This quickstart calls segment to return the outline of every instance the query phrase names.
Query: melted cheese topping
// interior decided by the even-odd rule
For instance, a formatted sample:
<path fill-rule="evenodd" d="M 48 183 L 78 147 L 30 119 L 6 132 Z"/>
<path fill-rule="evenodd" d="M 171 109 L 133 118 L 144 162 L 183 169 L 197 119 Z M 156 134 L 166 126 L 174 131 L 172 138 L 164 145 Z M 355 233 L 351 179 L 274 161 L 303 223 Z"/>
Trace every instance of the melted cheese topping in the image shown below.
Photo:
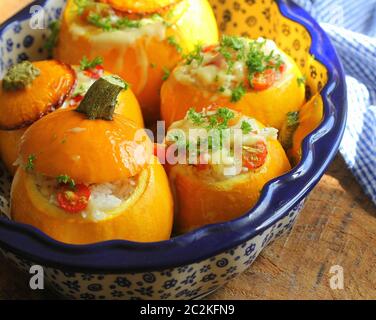
<path fill-rule="evenodd" d="M 76 84 L 74 89 L 70 96 L 66 99 L 61 107 L 62 109 L 77 105 L 78 104 L 75 98 L 78 96 L 84 96 L 90 87 L 90 86 L 97 80 L 91 77 L 77 66 L 72 66 L 72 67 L 76 74 Z"/>
<path fill-rule="evenodd" d="M 137 88 L 134 88 L 135 93 L 138 94 L 144 89 L 148 79 L 148 69 L 150 65 L 146 49 L 151 39 L 162 41 L 166 40 L 166 34 L 167 26 L 165 21 L 159 16 L 151 18 L 147 18 L 139 20 L 140 26 L 136 28 L 128 28 L 110 31 L 105 31 L 88 23 L 84 24 L 80 21 L 74 22 L 69 26 L 70 31 L 74 38 L 84 37 L 88 39 L 96 55 L 103 56 L 111 50 L 118 50 L 114 64 L 114 73 L 122 73 L 124 70 L 124 57 L 126 52 L 129 48 L 133 49 L 138 60 L 137 64 L 141 71 L 142 76 L 139 81 Z"/>
<path fill-rule="evenodd" d="M 245 59 L 236 55 L 231 58 L 231 68 L 229 68 L 229 63 L 217 47 L 214 50 L 202 51 L 198 54 L 199 59 L 194 59 L 188 63 L 184 61 L 177 66 L 173 72 L 173 75 L 178 82 L 186 85 L 199 87 L 206 91 L 220 95 L 231 96 L 234 88 L 244 84 L 247 79 L 248 69 Z M 284 53 L 279 50 L 274 41 L 261 38 L 254 40 L 250 40 L 238 37 L 246 46 L 250 43 L 254 42 L 262 45 L 261 49 L 265 55 L 273 55 L 282 57 L 283 63 L 287 63 L 287 69 L 292 68 L 285 57 Z M 282 79 L 281 75 L 277 73 L 276 86 Z M 248 53 L 246 49 L 244 56 Z M 216 96 L 212 98 L 215 100 Z"/>
<path fill-rule="evenodd" d="M 208 122 L 204 122 L 198 125 L 187 115 L 185 119 L 175 122 L 169 128 L 166 139 L 166 143 L 170 146 L 176 144 L 179 150 L 186 150 L 186 163 L 196 165 L 207 164 L 206 170 L 198 170 L 199 174 L 217 181 L 230 178 L 243 173 L 247 173 L 250 170 L 244 165 L 242 156 L 244 148 L 251 148 L 260 142 L 267 143 L 268 139 L 277 139 L 278 130 L 273 128 L 264 128 L 254 119 L 245 116 L 237 117 L 236 122 L 231 124 L 224 130 L 208 129 Z M 204 109 L 201 114 L 205 117 L 210 117 L 217 112 Z M 204 142 L 204 149 L 192 148 L 197 145 L 198 137 L 202 146 L 202 141 L 206 141 L 206 146 Z M 228 138 L 223 139 L 219 143 L 218 134 L 228 134 Z M 250 129 L 246 132 L 242 129 L 246 124 Z M 212 147 L 208 147 L 208 142 L 210 138 L 212 142 Z"/>

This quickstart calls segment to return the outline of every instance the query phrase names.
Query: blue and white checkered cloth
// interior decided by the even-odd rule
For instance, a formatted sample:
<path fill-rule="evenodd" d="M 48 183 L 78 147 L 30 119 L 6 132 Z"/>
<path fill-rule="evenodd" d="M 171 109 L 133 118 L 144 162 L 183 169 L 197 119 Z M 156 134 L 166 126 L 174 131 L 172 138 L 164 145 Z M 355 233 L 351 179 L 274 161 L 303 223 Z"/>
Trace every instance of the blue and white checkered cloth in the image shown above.
<path fill-rule="evenodd" d="M 320 24 L 330 37 L 336 49 L 342 60 L 345 69 L 348 89 L 348 104 L 349 108 L 348 123 L 340 150 L 348 166 L 365 191 L 376 205 L 376 0 L 293 0 L 299 5 L 306 9 Z"/>

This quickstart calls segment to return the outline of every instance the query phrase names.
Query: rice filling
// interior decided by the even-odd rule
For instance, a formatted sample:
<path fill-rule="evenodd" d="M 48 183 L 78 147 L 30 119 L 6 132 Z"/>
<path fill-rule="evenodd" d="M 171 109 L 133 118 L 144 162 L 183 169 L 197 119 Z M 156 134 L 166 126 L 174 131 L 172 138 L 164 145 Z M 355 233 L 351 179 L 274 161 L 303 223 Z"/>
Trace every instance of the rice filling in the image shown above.
<path fill-rule="evenodd" d="M 137 177 L 130 177 L 128 179 L 105 183 L 88 185 L 90 191 L 90 195 L 87 207 L 78 213 L 83 219 L 97 221 L 102 220 L 108 217 L 110 211 L 114 210 L 123 204 L 134 192 L 137 186 Z M 35 182 L 38 190 L 44 198 L 46 198 L 49 202 L 59 208 L 59 206 L 57 199 L 57 194 L 62 186 L 53 178 L 47 177 L 40 175 L 35 175 Z"/>

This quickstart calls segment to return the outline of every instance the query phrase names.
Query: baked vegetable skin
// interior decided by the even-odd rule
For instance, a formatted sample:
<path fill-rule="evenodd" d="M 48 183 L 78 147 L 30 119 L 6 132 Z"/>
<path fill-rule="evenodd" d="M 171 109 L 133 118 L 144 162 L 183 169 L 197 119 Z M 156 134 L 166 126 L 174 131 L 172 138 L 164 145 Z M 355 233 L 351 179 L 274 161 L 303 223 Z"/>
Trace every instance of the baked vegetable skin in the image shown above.
<path fill-rule="evenodd" d="M 195 44 L 199 42 L 211 44 L 218 41 L 218 32 L 213 12 L 207 0 L 157 1 L 100 1 L 90 1 L 88 6 L 79 6 L 74 0 L 69 0 L 63 14 L 59 36 L 54 53 L 55 58 L 71 64 L 77 64 L 83 55 L 91 59 L 98 55 L 103 57 L 105 69 L 118 75 L 125 79 L 130 85 L 141 105 L 145 121 L 149 124 L 157 120 L 159 115 L 160 93 L 161 86 L 168 73 L 184 55 L 194 48 Z"/>
<path fill-rule="evenodd" d="M 80 66 L 70 66 L 55 60 L 50 60 L 35 62 L 26 61 L 15 66 L 17 71 L 25 64 L 30 68 L 36 68 L 38 75 L 31 77 L 27 80 L 28 70 L 24 76 L 18 76 L 17 83 L 22 83 L 19 79 L 25 79 L 27 83 L 25 87 L 12 88 L 7 89 L 3 84 L 6 80 L 10 87 L 10 77 L 5 76 L 5 79 L 0 84 L 0 156 L 6 167 L 9 172 L 14 175 L 17 167 L 15 163 L 18 157 L 18 145 L 21 138 L 27 127 L 49 113 L 61 108 L 77 107 L 78 104 L 83 98 L 90 85 L 101 76 L 107 74 L 104 70 L 100 59 L 90 61 L 84 57 L 81 61 Z M 123 90 L 118 98 L 118 103 L 116 107 L 116 112 L 124 115 L 135 122 L 138 126 L 143 127 L 143 120 L 140 107 L 130 87 L 128 90 Z M 18 74 L 13 72 L 13 78 Z"/>
<path fill-rule="evenodd" d="M 237 164 L 237 160 L 231 161 L 232 156 L 236 158 L 234 146 L 224 151 L 224 155 L 220 162 L 213 164 L 211 159 L 215 158 L 214 154 L 219 151 L 209 147 L 209 155 L 198 153 L 198 159 L 209 159 L 207 163 L 188 164 L 180 163 L 168 166 L 168 174 L 175 198 L 175 227 L 177 233 L 184 233 L 208 224 L 223 222 L 237 218 L 244 214 L 255 205 L 265 184 L 272 179 L 284 174 L 291 168 L 286 155 L 276 136 L 276 131 L 272 128 L 266 128 L 256 120 L 250 118 L 226 108 L 220 108 L 215 111 L 206 109 L 201 113 L 195 112 L 191 109 L 184 120 L 175 123 L 171 126 L 167 137 L 167 145 L 172 145 L 179 142 L 168 143 L 174 140 L 168 137 L 175 136 L 177 128 L 186 130 L 201 128 L 207 130 L 213 126 L 219 130 L 230 129 L 240 129 L 243 133 L 243 142 L 240 159 L 240 169 L 234 174 L 224 175 L 224 169 L 231 169 L 233 163 Z M 191 140 L 188 145 L 193 145 Z"/>
<path fill-rule="evenodd" d="M 116 96 L 121 88 L 119 78 L 110 79 L 106 77 L 96 81 L 76 110 L 63 110 L 50 114 L 34 124 L 25 132 L 20 147 L 20 166 L 12 183 L 11 196 L 11 216 L 16 221 L 33 225 L 55 239 L 66 243 L 83 244 L 115 239 L 123 239 L 142 242 L 166 240 L 170 237 L 173 219 L 173 203 L 166 173 L 156 158 L 146 151 L 153 145 L 145 134 L 142 139 L 136 139 L 139 128 L 132 122 L 121 115 L 112 113 Z M 104 97 L 93 104 L 92 97 L 97 95 Z"/>
<path fill-rule="evenodd" d="M 62 103 L 71 92 L 74 86 L 76 79 L 75 71 L 69 65 L 53 60 L 50 61 L 45 61 L 31 62 L 25 61 L 10 68 L 1 82 L 0 89 L 0 128 L 3 130 L 14 130 L 26 127 L 38 119 L 60 107 Z M 22 68 L 16 68 L 26 64 L 31 66 L 37 71 L 38 75 L 31 77 L 24 87 L 15 87 L 11 89 L 8 78 L 8 74 L 19 71 L 22 75 Z M 15 68 L 17 70 L 12 72 Z"/>
<path fill-rule="evenodd" d="M 30 155 L 35 155 L 36 159 L 34 169 L 39 173 L 47 176 L 56 177 L 69 169 L 68 175 L 75 180 L 90 183 L 102 183 L 130 177 L 139 172 L 141 166 L 128 154 L 140 145 L 132 141 L 139 127 L 121 115 L 110 112 L 113 118 L 110 122 L 101 119 L 93 120 L 89 119 L 91 110 L 108 106 L 105 100 L 112 96 L 107 91 L 99 90 L 96 84 L 100 82 L 109 83 L 101 77 L 91 87 L 79 105 L 78 111 L 70 109 L 53 113 L 37 122 L 25 132 L 20 145 L 20 155 L 21 165 L 25 163 Z M 145 140 L 141 145 L 147 149 L 152 142 Z M 97 97 L 98 104 L 93 103 L 93 97 Z M 88 109 L 83 109 L 84 105 L 88 105 Z M 95 154 L 95 161 L 92 160 Z"/>
<path fill-rule="evenodd" d="M 296 64 L 292 59 L 275 45 L 273 41 L 260 38 L 256 40 L 233 36 L 224 36 L 218 45 L 212 46 L 199 46 L 186 57 L 171 73 L 169 77 L 162 86 L 161 95 L 161 115 L 167 127 L 173 122 L 183 118 L 190 107 L 195 106 L 196 111 L 200 111 L 200 106 L 205 106 L 215 102 L 220 105 L 225 105 L 248 116 L 255 118 L 267 126 L 271 126 L 280 130 L 286 120 L 286 113 L 298 111 L 304 103 L 305 97 L 305 87 L 301 80 L 303 77 Z"/>
<path fill-rule="evenodd" d="M 182 0 L 149 0 L 145 1 L 123 0 L 100 0 L 100 2 L 110 4 L 115 10 L 122 11 L 128 13 L 134 13 L 147 14 L 166 11 L 165 10 Z"/>
<path fill-rule="evenodd" d="M 74 71 L 70 66 L 54 60 L 46 61 L 33 62 L 25 61 L 12 67 L 8 70 L 0 84 L 0 155 L 8 171 L 13 175 L 17 169 L 14 163 L 18 156 L 18 144 L 22 135 L 28 126 L 47 114 L 59 108 L 72 91 L 76 80 L 76 76 Z"/>
<path fill-rule="evenodd" d="M 171 233 L 173 218 L 172 198 L 165 171 L 156 160 L 153 165 L 149 166 L 142 171 L 138 186 L 131 197 L 118 208 L 107 212 L 108 218 L 100 221 L 93 221 L 84 219 L 79 214 L 73 215 L 57 207 L 41 195 L 36 186 L 33 176 L 22 169 L 18 169 L 13 181 L 11 195 L 12 202 L 11 207 L 12 218 L 16 221 L 32 225 L 41 230 L 54 239 L 67 243 L 76 244 L 85 244 L 114 239 L 124 239 L 132 241 L 149 242 L 169 239 Z"/>
<path fill-rule="evenodd" d="M 324 110 L 323 101 L 320 94 L 316 94 L 302 107 L 299 113 L 299 124 L 296 130 L 293 135 L 291 148 L 286 152 L 294 165 L 298 164 L 300 162 L 302 155 L 302 143 L 304 139 L 318 127 L 321 122 L 323 118 Z"/>
<path fill-rule="evenodd" d="M 0 130 L 0 153 L 1 159 L 5 166 L 8 172 L 13 176 L 16 172 L 18 165 L 15 163 L 18 157 L 19 147 L 19 143 L 21 140 L 22 135 L 23 135 L 27 128 L 21 128 L 23 129 L 11 130 Z"/>

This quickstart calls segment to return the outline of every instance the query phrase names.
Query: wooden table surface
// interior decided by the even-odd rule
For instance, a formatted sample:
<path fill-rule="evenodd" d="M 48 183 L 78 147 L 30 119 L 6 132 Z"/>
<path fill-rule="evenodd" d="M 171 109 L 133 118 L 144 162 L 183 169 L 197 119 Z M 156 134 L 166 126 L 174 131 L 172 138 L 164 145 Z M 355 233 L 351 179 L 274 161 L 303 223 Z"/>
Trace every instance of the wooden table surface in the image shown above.
<path fill-rule="evenodd" d="M 230 282 L 226 286 L 210 296 L 209 299 L 376 299 L 376 209 L 370 200 L 366 197 L 346 166 L 341 157 L 337 156 L 327 173 L 311 194 L 292 231 L 287 235 L 274 242 L 264 250 L 256 261 L 247 271 Z M 31 291 L 28 286 L 29 278 L 0 257 L 0 299 L 57 299 L 53 292 L 46 291 Z M 31 0 L 0 0 L 0 22 Z M 344 290 L 331 290 L 329 283 L 331 266 L 342 266 L 344 273 Z"/>

